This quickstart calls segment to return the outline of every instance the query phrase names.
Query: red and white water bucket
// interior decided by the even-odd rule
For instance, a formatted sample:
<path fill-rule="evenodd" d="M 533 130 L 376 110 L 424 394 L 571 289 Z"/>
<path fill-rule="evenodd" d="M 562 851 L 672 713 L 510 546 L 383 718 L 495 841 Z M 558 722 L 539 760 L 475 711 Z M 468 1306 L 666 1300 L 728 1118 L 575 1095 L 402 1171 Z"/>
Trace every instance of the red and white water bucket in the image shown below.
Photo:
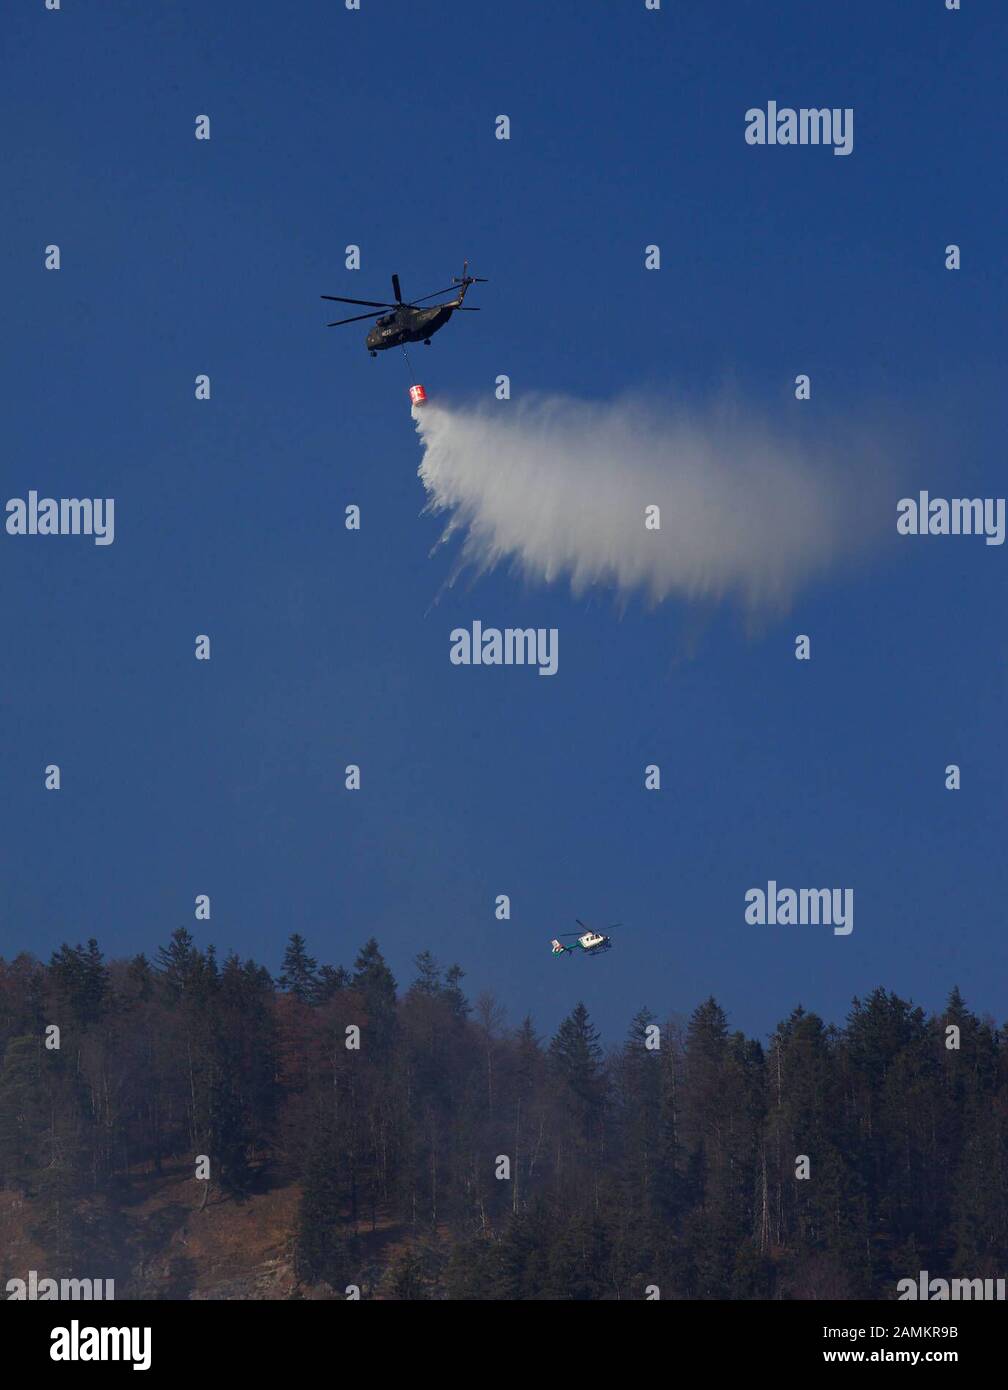
<path fill-rule="evenodd" d="M 411 404 L 415 406 L 425 403 L 427 399 L 425 390 L 423 384 L 414 384 L 409 389 Z"/>

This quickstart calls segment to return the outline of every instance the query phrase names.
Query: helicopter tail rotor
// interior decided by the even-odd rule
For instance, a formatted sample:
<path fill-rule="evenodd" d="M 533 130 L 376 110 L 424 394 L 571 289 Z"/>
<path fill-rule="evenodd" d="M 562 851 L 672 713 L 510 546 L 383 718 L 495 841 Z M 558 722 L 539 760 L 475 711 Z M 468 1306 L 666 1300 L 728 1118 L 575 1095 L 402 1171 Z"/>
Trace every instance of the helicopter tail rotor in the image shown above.
<path fill-rule="evenodd" d="M 484 277 L 469 276 L 468 271 L 468 261 L 466 258 L 463 265 L 463 273 L 461 277 L 452 277 L 452 284 L 460 287 L 456 303 L 456 307 L 460 307 L 470 285 L 476 283 L 488 283 Z"/>

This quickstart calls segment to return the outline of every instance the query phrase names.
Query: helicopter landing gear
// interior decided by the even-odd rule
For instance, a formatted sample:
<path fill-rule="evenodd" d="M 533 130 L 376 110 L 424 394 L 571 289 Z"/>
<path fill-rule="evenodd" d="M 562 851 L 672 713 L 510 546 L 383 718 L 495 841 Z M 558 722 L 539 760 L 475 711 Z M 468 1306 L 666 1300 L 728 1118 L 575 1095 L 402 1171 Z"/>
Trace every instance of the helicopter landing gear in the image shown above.
<path fill-rule="evenodd" d="M 370 350 L 370 355 L 372 358 L 376 358 L 377 354 L 378 353 L 374 350 Z"/>
<path fill-rule="evenodd" d="M 429 338 L 424 340 L 424 345 L 428 345 L 427 346 L 431 345 L 431 341 Z"/>

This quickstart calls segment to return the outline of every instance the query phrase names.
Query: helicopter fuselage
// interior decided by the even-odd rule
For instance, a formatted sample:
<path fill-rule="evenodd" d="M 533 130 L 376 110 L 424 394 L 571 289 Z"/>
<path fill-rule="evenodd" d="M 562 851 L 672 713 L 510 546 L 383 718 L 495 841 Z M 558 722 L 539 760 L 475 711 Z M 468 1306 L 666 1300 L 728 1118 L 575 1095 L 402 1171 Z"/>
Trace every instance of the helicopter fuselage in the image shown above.
<path fill-rule="evenodd" d="M 377 310 L 379 313 L 357 313 L 329 323 L 326 327 L 337 327 L 371 318 L 376 321 L 367 334 L 364 344 L 373 358 L 378 352 L 416 342 L 429 343 L 432 336 L 448 322 L 456 309 L 477 312 L 462 304 L 472 284 L 486 283 L 485 278 L 468 275 L 468 261 L 464 261 L 462 275 L 453 277 L 452 285 L 422 296 L 416 301 L 403 300 L 398 273 L 392 275 L 392 287 L 395 302 L 370 300 L 324 294 L 319 296 L 324 300 Z M 454 296 L 448 301 L 421 308 L 421 301 L 449 293 Z"/>
<path fill-rule="evenodd" d="M 568 946 L 563 944 L 559 939 L 554 939 L 551 943 L 553 955 L 569 954 L 579 949 L 587 954 L 594 955 L 600 954 L 612 948 L 612 942 L 609 937 L 589 930 L 578 937 L 574 944 Z"/>
<path fill-rule="evenodd" d="M 444 304 L 427 309 L 405 308 L 397 309 L 379 319 L 367 335 L 366 348 L 373 353 L 409 343 L 426 341 L 448 322 L 456 306 L 452 304 Z"/>

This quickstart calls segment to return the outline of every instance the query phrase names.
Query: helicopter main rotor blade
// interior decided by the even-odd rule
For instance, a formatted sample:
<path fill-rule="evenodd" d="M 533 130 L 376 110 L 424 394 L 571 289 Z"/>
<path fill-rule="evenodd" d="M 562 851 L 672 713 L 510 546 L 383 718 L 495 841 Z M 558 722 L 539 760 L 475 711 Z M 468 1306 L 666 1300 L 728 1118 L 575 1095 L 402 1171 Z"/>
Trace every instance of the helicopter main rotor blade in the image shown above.
<path fill-rule="evenodd" d="M 456 284 L 444 288 L 420 297 L 416 300 L 410 303 L 419 303 L 426 299 L 442 294 L 454 292 L 458 288 Z"/>
<path fill-rule="evenodd" d="M 338 302 L 368 306 L 374 308 L 397 308 L 395 304 L 373 301 L 367 301 L 359 299 L 335 296 L 321 295 L 321 299 Z"/>
<path fill-rule="evenodd" d="M 332 322 L 326 325 L 328 327 L 341 325 L 358 321 L 380 317 L 380 314 L 372 313 L 358 316 L 355 316 L 341 320 Z"/>
<path fill-rule="evenodd" d="M 402 304 L 402 299 L 399 278 L 397 274 L 393 273 L 392 278 L 392 282 L 395 299 L 397 303 Z"/>

